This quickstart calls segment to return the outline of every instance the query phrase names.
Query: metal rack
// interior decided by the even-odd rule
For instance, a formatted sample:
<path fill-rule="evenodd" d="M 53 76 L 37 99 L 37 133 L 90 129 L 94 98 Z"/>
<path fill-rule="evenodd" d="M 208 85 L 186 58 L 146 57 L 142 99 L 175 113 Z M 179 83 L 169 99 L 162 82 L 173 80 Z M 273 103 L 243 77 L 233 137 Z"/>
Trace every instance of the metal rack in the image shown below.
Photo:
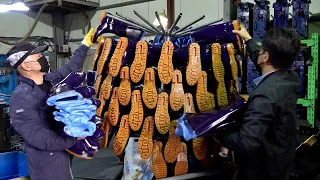
<path fill-rule="evenodd" d="M 308 79 L 307 88 L 307 94 L 305 98 L 299 98 L 297 102 L 297 104 L 302 105 L 302 106 L 307 108 L 307 120 L 313 129 L 315 125 L 316 113 L 316 107 L 318 103 L 318 82 L 319 54 L 319 34 L 317 33 L 313 33 L 311 39 L 303 40 L 301 41 L 301 45 L 307 48 L 311 48 L 311 52 L 312 60 L 311 65 L 308 66 L 308 70 L 307 75 Z"/>

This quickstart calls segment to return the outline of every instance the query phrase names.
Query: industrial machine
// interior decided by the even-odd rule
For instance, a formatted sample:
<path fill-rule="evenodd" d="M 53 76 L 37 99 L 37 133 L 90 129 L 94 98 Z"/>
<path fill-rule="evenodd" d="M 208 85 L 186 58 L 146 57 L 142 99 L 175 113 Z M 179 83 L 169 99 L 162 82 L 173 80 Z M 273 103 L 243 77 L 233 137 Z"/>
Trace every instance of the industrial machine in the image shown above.
<path fill-rule="evenodd" d="M 255 0 L 255 3 L 253 13 L 253 37 L 257 42 L 261 42 L 263 37 L 265 36 L 268 26 L 270 11 L 269 6 L 270 2 L 266 0 Z"/>
<path fill-rule="evenodd" d="M 273 4 L 274 12 L 274 28 L 287 27 L 288 27 L 289 15 L 289 5 L 288 0 L 278 0 Z"/>
<path fill-rule="evenodd" d="M 296 30 L 303 40 L 308 38 L 308 28 L 309 10 L 309 3 L 311 3 L 311 1 L 309 0 L 294 0 L 292 1 L 293 9 L 292 28 L 296 29 Z"/>

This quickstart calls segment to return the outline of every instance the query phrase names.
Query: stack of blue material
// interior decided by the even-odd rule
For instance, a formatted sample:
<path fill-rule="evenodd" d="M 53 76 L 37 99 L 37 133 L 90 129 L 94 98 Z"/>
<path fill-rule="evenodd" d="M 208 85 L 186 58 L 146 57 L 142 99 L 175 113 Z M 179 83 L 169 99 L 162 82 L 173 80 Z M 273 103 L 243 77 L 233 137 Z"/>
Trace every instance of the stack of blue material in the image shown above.
<path fill-rule="evenodd" d="M 55 106 L 56 110 L 53 114 L 56 121 L 59 121 L 65 124 L 64 131 L 66 134 L 72 137 L 87 137 L 92 136 L 96 129 L 96 123 L 89 121 L 95 116 L 96 112 L 95 111 L 97 107 L 93 104 L 92 100 L 85 98 L 79 93 L 73 90 L 71 90 L 49 97 L 47 100 L 47 104 L 50 106 Z"/>

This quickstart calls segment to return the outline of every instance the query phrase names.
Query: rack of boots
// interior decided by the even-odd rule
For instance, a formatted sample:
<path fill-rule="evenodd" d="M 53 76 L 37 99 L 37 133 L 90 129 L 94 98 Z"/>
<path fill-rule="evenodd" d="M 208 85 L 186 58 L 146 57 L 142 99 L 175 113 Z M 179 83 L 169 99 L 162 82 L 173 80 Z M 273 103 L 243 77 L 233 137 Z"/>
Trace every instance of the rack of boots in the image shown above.
<path fill-rule="evenodd" d="M 92 159 L 95 155 L 92 153 L 99 151 L 101 147 L 99 141 L 104 136 L 104 132 L 100 128 L 102 121 L 100 117 L 96 115 L 95 110 L 99 107 L 101 103 L 98 99 L 94 98 L 95 94 L 95 88 L 88 86 L 83 86 L 81 85 L 85 79 L 86 75 L 83 71 L 77 71 L 73 72 L 60 82 L 51 88 L 47 102 L 48 106 L 54 106 L 56 110 L 53 112 L 54 118 L 58 123 L 62 123 L 63 127 L 58 133 L 64 136 L 70 136 L 76 138 L 84 138 L 77 141 L 75 145 L 68 149 L 66 151 L 75 156 L 80 158 L 87 159 Z"/>
<path fill-rule="evenodd" d="M 245 101 L 237 95 L 239 89 L 237 80 L 242 75 L 240 58 L 236 58 L 238 54 L 242 55 L 243 47 L 242 40 L 231 31 L 239 28 L 238 20 L 219 24 L 212 23 L 193 29 L 188 27 L 198 22 L 200 18 L 180 29 L 172 31 L 181 17 L 181 14 L 169 30 L 157 29 L 136 12 L 134 13 L 148 24 L 143 25 L 118 14 L 115 16 L 109 13 L 103 13 L 95 35 L 97 37 L 105 33 L 113 33 L 121 37 L 117 39 L 104 38 L 99 43 L 93 62 L 92 70 L 88 71 L 87 84 L 95 87 L 96 97 L 102 103 L 96 111 L 97 116 L 103 117 L 101 129 L 105 134 L 102 141 L 102 147 L 107 148 L 112 137 L 115 136 L 112 146 L 114 153 L 118 155 L 124 153 L 130 137 L 138 134 L 137 144 L 139 155 L 142 159 L 152 159 L 152 170 L 156 179 L 185 174 L 195 169 L 202 170 L 216 166 L 213 158 L 219 154 L 221 146 L 210 137 L 215 130 L 223 131 L 236 124 L 234 120 L 235 112 L 234 108 L 240 109 L 245 107 Z M 178 130 L 182 122 L 186 122 L 184 114 L 203 113 L 211 111 L 208 122 L 197 119 L 190 120 L 193 133 L 190 137 L 184 136 L 180 137 Z M 160 41 L 156 44 L 151 44 L 142 39 L 146 33 L 154 33 L 164 37 L 166 41 Z M 213 128 L 206 127 L 204 132 L 199 133 L 195 130 L 197 126 L 212 126 L 212 122 L 216 124 Z M 193 41 L 170 41 L 170 39 L 178 38 L 187 37 Z"/>

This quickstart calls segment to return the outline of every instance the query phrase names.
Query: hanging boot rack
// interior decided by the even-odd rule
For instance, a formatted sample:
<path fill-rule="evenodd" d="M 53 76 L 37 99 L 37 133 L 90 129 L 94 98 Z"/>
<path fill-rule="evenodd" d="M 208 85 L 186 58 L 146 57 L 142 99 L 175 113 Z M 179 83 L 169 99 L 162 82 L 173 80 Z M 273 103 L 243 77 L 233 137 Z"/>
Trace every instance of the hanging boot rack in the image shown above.
<path fill-rule="evenodd" d="M 136 16 L 146 23 L 146 25 L 137 22 L 117 12 L 116 11 L 116 16 L 111 14 L 107 14 L 111 17 L 115 19 L 128 24 L 137 28 L 141 29 L 145 31 L 150 35 L 160 35 L 165 36 L 168 40 L 172 37 L 176 37 L 188 35 L 190 32 L 195 31 L 206 26 L 214 24 L 223 21 L 223 18 L 218 19 L 206 24 L 199 26 L 200 27 L 191 28 L 191 26 L 197 23 L 205 18 L 205 16 L 204 15 L 198 18 L 179 29 L 178 30 L 174 30 L 176 26 L 180 20 L 182 16 L 182 13 L 180 13 L 172 25 L 168 30 L 165 30 L 164 26 L 160 20 L 160 16 L 158 12 L 155 12 L 155 15 L 160 25 L 161 30 L 160 30 L 144 17 L 136 11 L 133 11 Z"/>

